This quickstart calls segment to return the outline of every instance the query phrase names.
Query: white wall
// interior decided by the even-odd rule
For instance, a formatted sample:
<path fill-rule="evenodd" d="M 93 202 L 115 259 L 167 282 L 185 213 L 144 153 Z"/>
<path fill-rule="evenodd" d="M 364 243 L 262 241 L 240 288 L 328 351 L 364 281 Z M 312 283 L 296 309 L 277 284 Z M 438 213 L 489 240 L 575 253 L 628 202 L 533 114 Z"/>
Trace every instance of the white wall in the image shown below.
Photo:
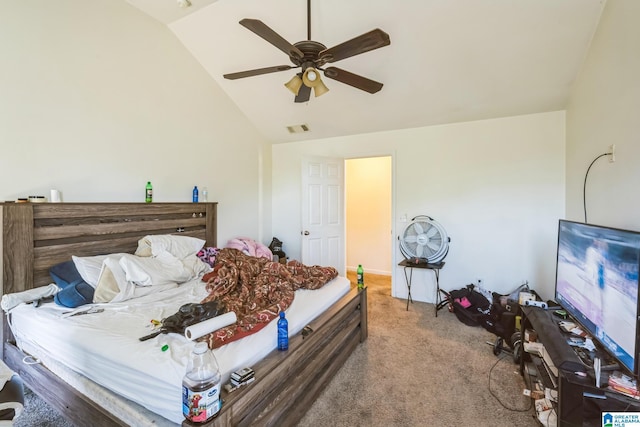
<path fill-rule="evenodd" d="M 546 299 L 553 297 L 557 222 L 564 213 L 565 115 L 564 111 L 387 132 L 374 133 L 306 142 L 273 145 L 273 231 L 285 244 L 287 254 L 293 258 L 300 257 L 300 194 L 301 160 L 304 155 L 337 156 L 348 158 L 382 155 L 394 155 L 394 228 L 396 237 L 407 224 L 400 221 L 401 216 L 429 215 L 442 224 L 452 238 L 451 247 L 441 274 L 441 288 L 456 289 L 480 278 L 490 290 L 504 293 L 512 291 L 525 280 Z M 433 276 L 424 271 L 415 271 L 412 295 L 417 301 L 434 301 Z M 393 278 L 394 296 L 406 297 L 406 288 L 401 268 L 395 268 Z M 395 266 L 402 258 L 395 239 L 392 248 Z"/>
<path fill-rule="evenodd" d="M 270 241 L 270 150 L 254 128 L 167 28 L 123 1 L 103 0 L 64 0 L 50 1 L 22 0 L 18 2 L 4 2 L 0 22 L 0 200 L 12 200 L 30 195 L 48 195 L 51 188 L 61 189 L 64 201 L 142 201 L 147 180 L 153 181 L 155 201 L 190 201 L 193 185 L 208 187 L 210 201 L 219 201 L 219 244 L 239 234 Z"/>
<path fill-rule="evenodd" d="M 608 0 L 604 12 L 581 73 L 574 86 L 567 112 L 567 218 L 584 222 L 583 201 L 583 186 L 586 169 L 597 156 L 608 151 L 609 144 L 616 144 L 616 163 L 610 163 L 608 157 L 601 158 L 592 167 L 587 180 L 587 220 L 591 223 L 627 229 L 640 230 L 640 192 L 637 187 L 640 182 L 640 70 L 640 3 L 636 0 Z"/>

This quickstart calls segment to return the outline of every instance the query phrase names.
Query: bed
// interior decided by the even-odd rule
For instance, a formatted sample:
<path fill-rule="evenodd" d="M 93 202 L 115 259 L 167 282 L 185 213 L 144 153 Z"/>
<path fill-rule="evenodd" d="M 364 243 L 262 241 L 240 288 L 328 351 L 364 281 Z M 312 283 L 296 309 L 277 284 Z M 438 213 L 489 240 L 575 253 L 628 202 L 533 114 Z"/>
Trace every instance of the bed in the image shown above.
<path fill-rule="evenodd" d="M 178 233 L 206 240 L 208 246 L 216 246 L 216 203 L 84 203 L 38 204 L 4 203 L 0 205 L 1 264 L 3 293 L 12 293 L 47 285 L 51 282 L 48 271 L 51 266 L 69 260 L 71 255 L 86 256 L 122 252 L 133 253 L 140 238 L 145 235 Z M 351 289 L 334 304 L 306 324 L 304 328 L 290 338 L 289 350 L 285 352 L 272 351 L 252 366 L 256 373 L 256 381 L 231 393 L 222 392 L 224 404 L 218 416 L 207 425 L 211 426 L 274 425 L 293 425 L 299 420 L 358 344 L 367 338 L 366 290 Z M 2 336 L 2 360 L 21 376 L 26 385 L 77 425 L 113 426 L 127 424 L 107 405 L 55 374 L 45 364 L 24 364 L 25 354 L 18 346 L 3 315 Z"/>

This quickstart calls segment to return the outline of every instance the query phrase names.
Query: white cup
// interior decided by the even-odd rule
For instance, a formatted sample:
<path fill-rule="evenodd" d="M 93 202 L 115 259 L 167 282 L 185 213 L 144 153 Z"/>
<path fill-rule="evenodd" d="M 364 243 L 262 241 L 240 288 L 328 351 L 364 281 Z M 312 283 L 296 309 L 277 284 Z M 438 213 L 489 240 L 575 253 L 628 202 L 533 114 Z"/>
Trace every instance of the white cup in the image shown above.
<path fill-rule="evenodd" d="M 61 202 L 61 196 L 59 190 L 55 189 L 52 189 L 50 192 L 50 202 L 54 203 L 58 203 Z"/>

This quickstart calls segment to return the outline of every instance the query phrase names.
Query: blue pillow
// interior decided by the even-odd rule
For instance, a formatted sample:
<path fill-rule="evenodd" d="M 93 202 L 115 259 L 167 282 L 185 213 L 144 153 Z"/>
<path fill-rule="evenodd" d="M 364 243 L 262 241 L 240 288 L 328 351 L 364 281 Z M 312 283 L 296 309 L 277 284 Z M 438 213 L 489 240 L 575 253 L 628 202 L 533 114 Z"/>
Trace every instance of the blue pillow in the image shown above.
<path fill-rule="evenodd" d="M 56 304 L 70 308 L 75 308 L 82 305 L 92 303 L 94 294 L 94 288 L 83 280 L 73 262 L 72 260 L 55 265 L 49 271 L 51 277 L 61 290 L 53 297 Z"/>
<path fill-rule="evenodd" d="M 49 271 L 50 275 L 56 284 L 62 289 L 66 288 L 67 286 L 79 283 L 83 280 L 76 267 L 75 268 L 75 264 L 72 260 L 70 261 L 64 262 L 51 267 Z"/>

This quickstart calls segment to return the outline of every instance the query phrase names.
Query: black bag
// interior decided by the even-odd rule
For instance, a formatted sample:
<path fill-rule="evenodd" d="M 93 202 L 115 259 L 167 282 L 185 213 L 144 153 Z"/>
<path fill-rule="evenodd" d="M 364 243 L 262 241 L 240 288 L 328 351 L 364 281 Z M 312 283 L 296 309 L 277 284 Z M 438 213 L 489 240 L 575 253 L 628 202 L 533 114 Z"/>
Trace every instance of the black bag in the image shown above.
<path fill-rule="evenodd" d="M 463 288 L 445 293 L 449 304 L 449 310 L 453 312 L 460 321 L 469 326 L 485 326 L 487 319 L 491 312 L 491 304 L 484 295 L 474 290 L 474 285 L 470 284 Z"/>
<path fill-rule="evenodd" d="M 480 326 L 492 333 L 509 340 L 515 329 L 515 313 L 507 312 L 496 300 L 496 293 L 493 296 L 494 301 L 490 302 L 484 295 L 479 292 L 474 290 L 474 285 L 470 284 L 465 287 L 458 290 L 447 292 L 441 290 L 446 296 L 449 307 L 449 311 L 453 312 L 460 321 L 469 326 Z"/>
<path fill-rule="evenodd" d="M 218 300 L 214 300 L 204 303 L 191 303 L 181 306 L 176 313 L 162 320 L 160 329 L 146 336 L 139 338 L 140 341 L 145 341 L 154 337 L 162 333 L 173 333 L 184 334 L 186 328 L 192 325 L 209 319 L 215 317 L 223 312 L 224 308 Z"/>

